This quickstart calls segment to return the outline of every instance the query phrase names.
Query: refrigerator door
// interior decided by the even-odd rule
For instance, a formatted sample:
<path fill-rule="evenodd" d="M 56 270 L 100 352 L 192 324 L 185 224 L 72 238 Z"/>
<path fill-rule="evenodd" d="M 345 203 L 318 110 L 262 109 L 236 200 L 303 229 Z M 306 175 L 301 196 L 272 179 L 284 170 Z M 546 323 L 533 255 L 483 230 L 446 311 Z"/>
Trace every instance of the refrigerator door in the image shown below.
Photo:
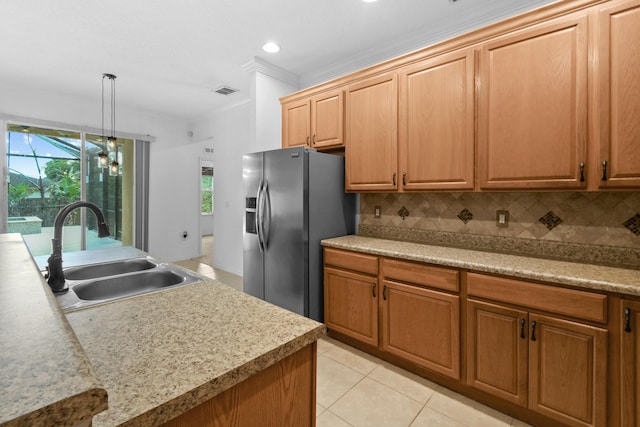
<path fill-rule="evenodd" d="M 307 280 L 307 256 L 308 234 L 304 203 L 307 183 L 305 163 L 307 159 L 305 150 L 300 148 L 264 152 L 264 185 L 265 189 L 264 250 L 265 291 L 264 300 L 302 315 L 308 315 Z"/>
<path fill-rule="evenodd" d="M 263 180 L 263 153 L 256 153 L 243 155 L 243 188 L 245 199 L 243 226 L 243 286 L 244 292 L 264 300 L 264 266 L 263 253 L 261 253 L 257 223 L 259 219 L 258 193 Z"/>

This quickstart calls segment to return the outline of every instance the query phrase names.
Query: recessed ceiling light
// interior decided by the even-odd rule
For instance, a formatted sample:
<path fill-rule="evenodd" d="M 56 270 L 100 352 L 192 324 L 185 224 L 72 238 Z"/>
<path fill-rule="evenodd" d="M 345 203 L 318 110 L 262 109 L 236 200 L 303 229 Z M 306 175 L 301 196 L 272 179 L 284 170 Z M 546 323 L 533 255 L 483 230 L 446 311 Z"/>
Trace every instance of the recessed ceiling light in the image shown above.
<path fill-rule="evenodd" d="M 274 42 L 268 42 L 264 44 L 262 48 L 265 52 L 271 53 L 275 53 L 279 51 L 280 50 L 280 46 Z"/>
<path fill-rule="evenodd" d="M 362 0 L 363 2 L 368 3 L 372 3 L 376 1 L 377 0 Z"/>

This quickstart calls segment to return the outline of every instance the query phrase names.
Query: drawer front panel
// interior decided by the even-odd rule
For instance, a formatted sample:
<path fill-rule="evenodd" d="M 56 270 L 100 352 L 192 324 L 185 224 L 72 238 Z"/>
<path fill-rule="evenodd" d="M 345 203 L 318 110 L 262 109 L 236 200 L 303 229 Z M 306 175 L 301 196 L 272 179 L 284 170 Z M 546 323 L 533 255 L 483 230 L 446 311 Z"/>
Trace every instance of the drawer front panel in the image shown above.
<path fill-rule="evenodd" d="M 455 292 L 459 292 L 459 272 L 456 270 L 431 266 L 413 262 L 402 261 L 393 259 L 383 258 L 381 264 L 382 273 L 385 278 L 393 279 L 401 281 Z"/>
<path fill-rule="evenodd" d="M 607 296 L 594 293 L 539 284 L 519 280 L 474 273 L 467 273 L 468 294 L 470 295 L 556 313 L 574 317 L 603 323 L 607 322 Z"/>
<path fill-rule="evenodd" d="M 374 275 L 378 275 L 378 258 L 377 256 L 336 249 L 332 248 L 324 248 L 324 263 L 328 266 L 332 266 Z"/>

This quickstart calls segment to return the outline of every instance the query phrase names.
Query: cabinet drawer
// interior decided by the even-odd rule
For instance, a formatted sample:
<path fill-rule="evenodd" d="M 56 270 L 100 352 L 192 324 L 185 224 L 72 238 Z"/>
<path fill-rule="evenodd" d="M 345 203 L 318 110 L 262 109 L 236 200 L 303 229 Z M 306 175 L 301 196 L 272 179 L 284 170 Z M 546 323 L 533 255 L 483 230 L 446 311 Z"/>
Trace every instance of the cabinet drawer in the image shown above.
<path fill-rule="evenodd" d="M 598 322 L 605 323 L 607 319 L 606 309 L 608 296 L 594 293 L 539 284 L 518 280 L 473 273 L 467 273 L 467 280 L 468 294 L 493 300 L 556 313 Z"/>
<path fill-rule="evenodd" d="M 376 256 L 330 248 L 324 248 L 324 261 L 325 265 L 332 266 L 374 275 L 378 275 L 378 257 Z"/>
<path fill-rule="evenodd" d="M 455 292 L 459 291 L 459 271 L 451 269 L 436 267 L 414 262 L 410 262 L 393 259 L 383 258 L 381 265 L 382 273 L 385 278 L 388 278 L 421 285 Z"/>

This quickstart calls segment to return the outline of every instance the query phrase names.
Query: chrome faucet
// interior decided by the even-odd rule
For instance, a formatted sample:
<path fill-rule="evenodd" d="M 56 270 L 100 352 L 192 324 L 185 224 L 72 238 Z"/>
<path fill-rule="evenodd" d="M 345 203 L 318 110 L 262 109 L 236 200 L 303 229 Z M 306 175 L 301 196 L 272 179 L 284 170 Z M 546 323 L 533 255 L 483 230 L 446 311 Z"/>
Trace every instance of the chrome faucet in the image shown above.
<path fill-rule="evenodd" d="M 49 285 L 54 293 L 62 293 L 67 291 L 68 287 L 65 280 L 62 268 L 62 229 L 66 218 L 74 209 L 82 207 L 86 207 L 92 210 L 96 214 L 98 225 L 98 237 L 108 237 L 110 233 L 107 223 L 105 221 L 102 211 L 94 203 L 83 201 L 77 201 L 64 206 L 57 215 L 54 222 L 54 235 L 52 239 L 52 251 L 51 255 L 48 259 L 47 273 L 45 277 Z"/>

